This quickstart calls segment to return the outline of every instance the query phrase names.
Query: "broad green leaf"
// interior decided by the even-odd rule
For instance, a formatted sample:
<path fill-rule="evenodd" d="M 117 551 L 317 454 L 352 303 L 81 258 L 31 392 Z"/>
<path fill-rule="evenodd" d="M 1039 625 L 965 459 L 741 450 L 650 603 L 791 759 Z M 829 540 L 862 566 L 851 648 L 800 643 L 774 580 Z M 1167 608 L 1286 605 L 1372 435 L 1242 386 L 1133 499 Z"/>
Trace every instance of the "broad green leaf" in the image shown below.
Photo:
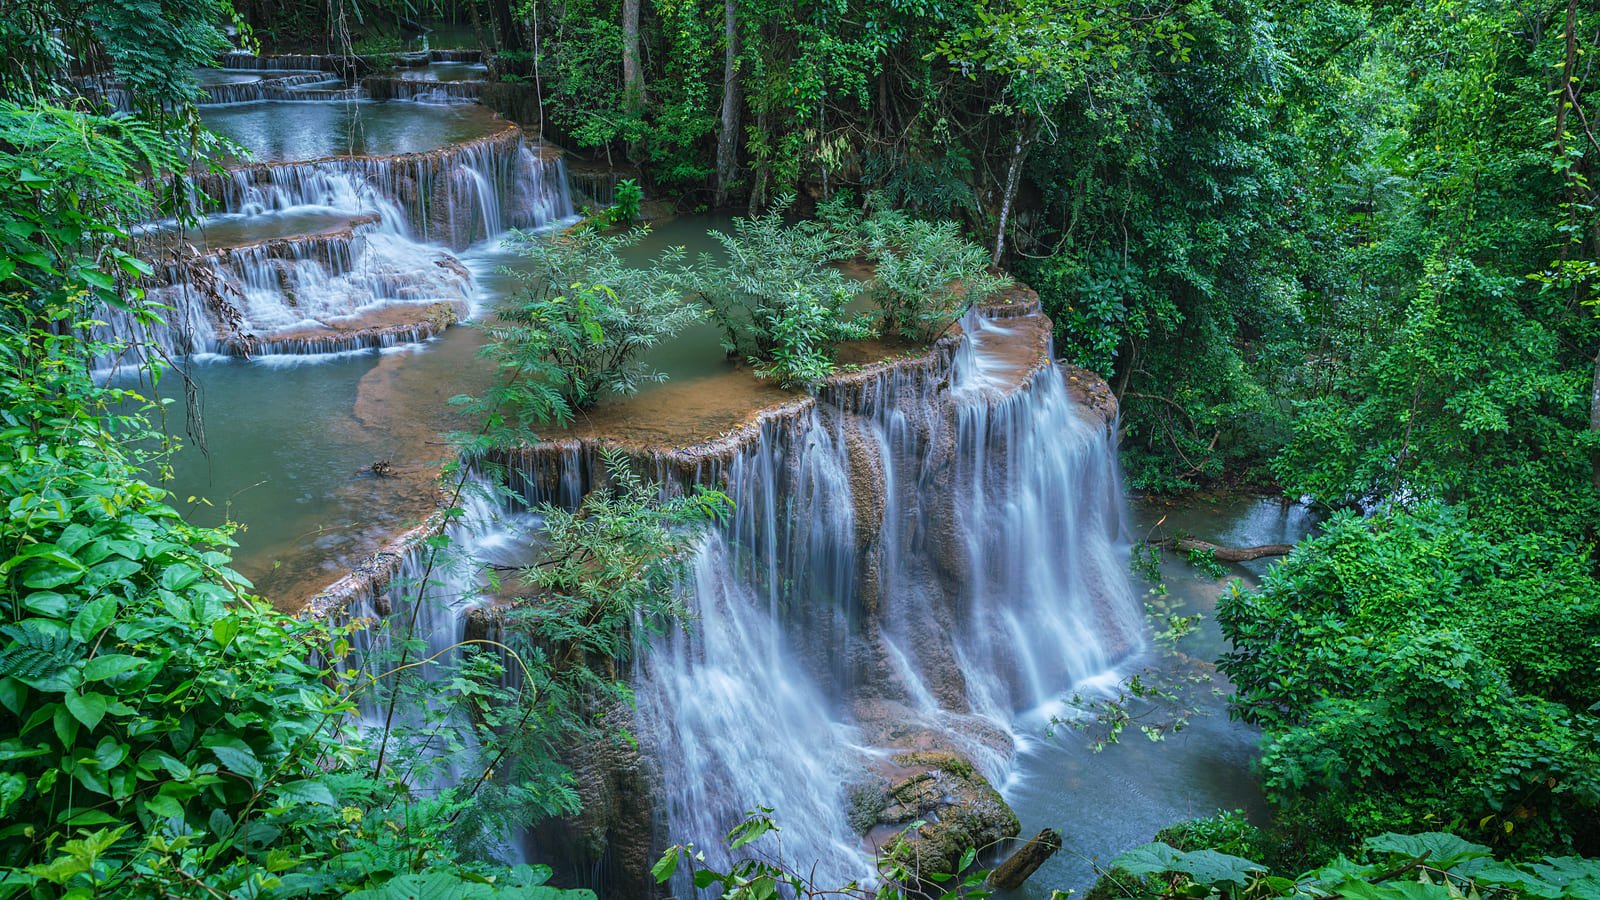
<path fill-rule="evenodd" d="M 1425 856 L 1428 865 L 1448 870 L 1455 862 L 1490 855 L 1490 848 L 1469 842 L 1448 833 L 1427 832 L 1411 835 L 1387 833 L 1370 838 L 1364 843 L 1367 848 L 1378 853 L 1388 853 L 1413 859 Z"/>
<path fill-rule="evenodd" d="M 89 643 L 112 622 L 117 609 L 116 597 L 104 595 L 93 599 L 82 608 L 72 622 L 70 633 L 74 639 L 84 643 Z"/>
<path fill-rule="evenodd" d="M 672 878 L 675 872 L 682 850 L 681 846 L 672 846 L 663 855 L 651 868 L 651 873 L 658 884 L 664 884 Z"/>
<path fill-rule="evenodd" d="M 1133 875 L 1148 875 L 1174 871 L 1184 853 L 1162 842 L 1153 842 L 1132 849 L 1116 857 L 1112 862 L 1113 867 L 1122 869 Z"/>
<path fill-rule="evenodd" d="M 85 664 L 83 676 L 86 681 L 98 681 L 107 679 L 131 670 L 145 662 L 137 657 L 123 654 L 109 654 L 94 657 Z"/>
<path fill-rule="evenodd" d="M 106 713 L 109 698 L 104 695 L 93 692 L 82 694 L 68 692 L 65 696 L 65 705 L 74 717 L 85 726 L 92 729 L 97 726 Z"/>
<path fill-rule="evenodd" d="M 211 750 L 224 767 L 231 771 L 255 781 L 262 775 L 263 770 L 254 753 L 240 742 L 240 746 L 211 746 Z"/>
<path fill-rule="evenodd" d="M 314 779 L 306 779 L 287 783 L 274 787 L 273 791 L 281 801 L 288 803 L 312 803 L 332 806 L 337 804 L 335 798 L 326 784 Z"/>

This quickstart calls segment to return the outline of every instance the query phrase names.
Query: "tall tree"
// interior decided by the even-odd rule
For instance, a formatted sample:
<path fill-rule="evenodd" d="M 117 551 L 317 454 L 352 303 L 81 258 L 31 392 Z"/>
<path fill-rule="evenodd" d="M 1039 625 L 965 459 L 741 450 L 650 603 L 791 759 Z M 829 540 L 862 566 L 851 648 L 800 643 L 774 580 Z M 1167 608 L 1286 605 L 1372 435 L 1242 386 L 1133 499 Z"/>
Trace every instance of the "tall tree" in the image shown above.
<path fill-rule="evenodd" d="M 731 186 L 736 177 L 743 101 L 739 59 L 737 0 L 724 0 L 724 68 L 722 98 L 717 149 L 715 203 L 719 207 L 727 205 Z"/>
<path fill-rule="evenodd" d="M 623 39 L 622 58 L 625 108 L 631 111 L 642 111 L 646 106 L 645 79 L 640 46 L 640 24 L 641 0 L 623 0 L 622 17 L 622 35 Z"/>

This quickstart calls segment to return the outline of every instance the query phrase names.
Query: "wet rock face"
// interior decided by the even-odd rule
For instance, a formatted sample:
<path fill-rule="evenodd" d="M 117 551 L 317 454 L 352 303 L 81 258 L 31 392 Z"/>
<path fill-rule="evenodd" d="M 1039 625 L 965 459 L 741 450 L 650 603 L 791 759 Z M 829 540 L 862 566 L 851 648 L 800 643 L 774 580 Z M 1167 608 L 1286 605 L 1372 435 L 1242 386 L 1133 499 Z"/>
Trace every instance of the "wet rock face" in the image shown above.
<path fill-rule="evenodd" d="M 1087 369 L 1062 362 L 1060 367 L 1066 380 L 1069 393 L 1078 404 L 1089 414 L 1100 419 L 1109 427 L 1113 427 L 1120 413 L 1117 397 L 1103 377 Z"/>
<path fill-rule="evenodd" d="M 646 898 L 658 893 L 649 869 L 666 838 L 659 833 L 658 809 L 662 795 L 659 774 L 653 760 L 641 752 L 640 744 L 626 741 L 620 734 L 635 730 L 634 711 L 627 705 L 610 705 L 598 715 L 614 735 L 573 745 L 562 756 L 572 769 L 582 806 L 580 813 L 542 824 L 535 832 L 533 844 L 538 855 L 562 876 L 559 883 L 591 887 L 602 896 Z"/>
<path fill-rule="evenodd" d="M 893 763 L 913 773 L 890 785 L 888 793 L 893 802 L 880 815 L 880 824 L 897 825 L 918 818 L 925 823 L 892 839 L 883 850 L 888 857 L 905 866 L 914 879 L 923 880 L 934 874 L 954 873 L 965 850 L 990 846 L 1020 833 L 1020 821 L 991 784 L 978 773 L 970 760 L 957 753 L 940 751 L 925 751 L 894 756 Z"/>

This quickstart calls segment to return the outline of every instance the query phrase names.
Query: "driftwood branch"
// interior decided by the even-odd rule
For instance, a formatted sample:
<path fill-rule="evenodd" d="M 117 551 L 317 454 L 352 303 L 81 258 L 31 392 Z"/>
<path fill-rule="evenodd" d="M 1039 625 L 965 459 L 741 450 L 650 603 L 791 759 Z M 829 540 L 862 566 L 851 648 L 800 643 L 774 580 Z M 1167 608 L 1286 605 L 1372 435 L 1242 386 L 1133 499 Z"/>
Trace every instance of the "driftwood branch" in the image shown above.
<path fill-rule="evenodd" d="M 1003 890 L 1013 890 L 1018 888 L 1062 846 L 1061 832 L 1046 828 L 992 871 L 987 880 L 988 886 Z"/>
<path fill-rule="evenodd" d="M 1238 562 L 1272 556 L 1281 556 L 1289 554 L 1293 549 L 1293 545 L 1285 544 L 1270 544 L 1245 547 L 1226 547 L 1203 541 L 1185 538 L 1169 538 L 1151 542 L 1150 546 L 1167 550 L 1211 552 L 1216 560 L 1227 562 Z"/>

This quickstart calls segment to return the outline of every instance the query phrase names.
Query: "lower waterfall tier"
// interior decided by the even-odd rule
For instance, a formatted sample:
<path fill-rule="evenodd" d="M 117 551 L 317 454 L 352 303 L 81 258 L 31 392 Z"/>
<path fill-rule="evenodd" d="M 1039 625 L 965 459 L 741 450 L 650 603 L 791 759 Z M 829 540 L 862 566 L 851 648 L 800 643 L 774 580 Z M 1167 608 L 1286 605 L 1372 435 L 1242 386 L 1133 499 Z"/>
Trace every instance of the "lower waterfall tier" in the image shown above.
<path fill-rule="evenodd" d="M 1019 824 L 992 787 L 1004 780 L 1019 742 L 1012 725 L 1026 712 L 1057 702 L 1141 648 L 1143 619 L 1129 580 L 1111 410 L 1082 403 L 1098 393 L 1084 372 L 1066 373 L 1050 360 L 1049 323 L 1024 296 L 1017 303 L 966 318 L 961 329 L 919 357 L 897 358 L 833 380 L 815 398 L 790 395 L 691 445 L 592 434 L 528 448 L 504 460 L 527 499 L 571 505 L 606 481 L 599 448 L 620 446 L 643 472 L 677 490 L 696 483 L 722 488 L 736 503 L 732 518 L 708 535 L 692 563 L 684 589 L 693 624 L 648 650 L 636 676 L 638 755 L 575 760 L 587 777 L 648 786 L 648 796 L 622 798 L 601 790 L 567 831 L 542 832 L 533 856 L 582 854 L 610 845 L 603 888 L 618 895 L 645 896 L 649 854 L 669 838 L 719 855 L 722 836 L 750 810 L 772 806 L 782 827 L 785 856 L 829 884 L 874 877 L 872 853 L 913 819 L 927 820 L 918 840 L 888 846 L 930 872 L 953 863 L 950 852 L 1015 834 Z M 325 612 L 351 604 L 386 611 L 388 579 L 415 553 L 425 528 L 376 566 L 344 581 L 312 603 Z M 554 859 L 588 881 L 598 858 Z M 482 544 L 485 537 L 455 525 L 459 543 Z"/>

